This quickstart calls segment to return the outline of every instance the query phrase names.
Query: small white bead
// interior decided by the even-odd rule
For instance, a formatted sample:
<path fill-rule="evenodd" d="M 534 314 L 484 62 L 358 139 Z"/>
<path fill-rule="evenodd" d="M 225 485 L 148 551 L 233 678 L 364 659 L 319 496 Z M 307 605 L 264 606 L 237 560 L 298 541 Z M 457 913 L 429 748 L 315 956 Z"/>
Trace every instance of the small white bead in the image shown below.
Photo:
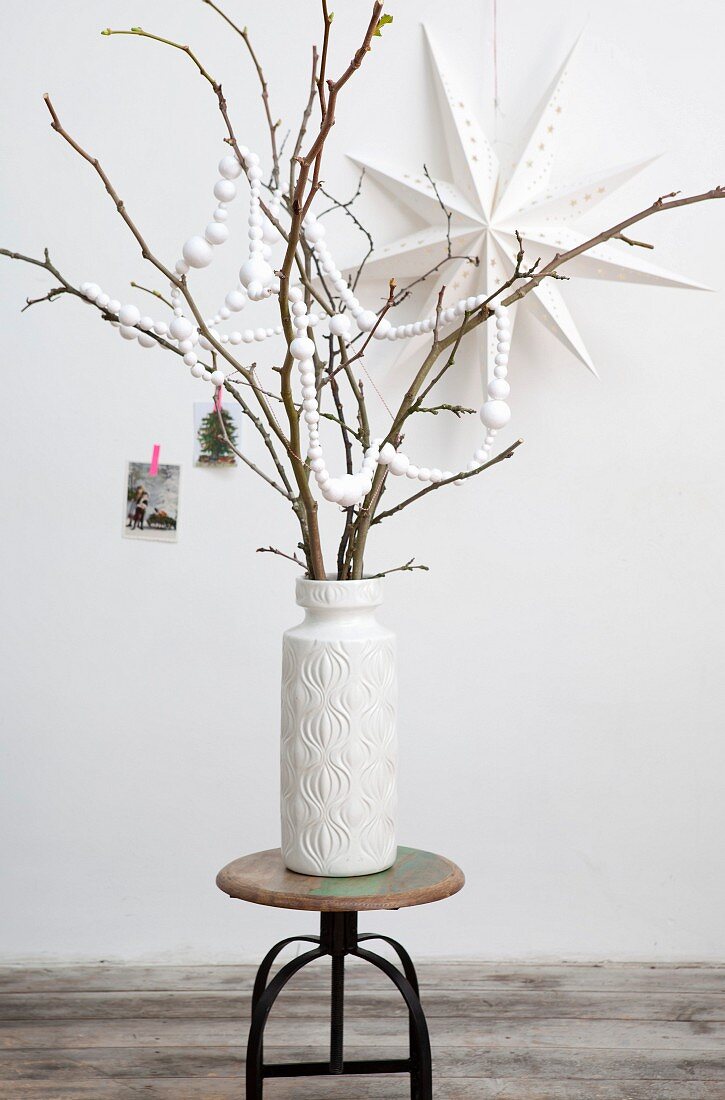
<path fill-rule="evenodd" d="M 98 296 L 102 292 L 100 286 L 94 283 L 87 283 L 83 292 L 86 298 L 91 301 L 95 301 Z"/>
<path fill-rule="evenodd" d="M 229 334 L 229 342 L 234 345 L 238 345 L 242 340 L 242 334 L 237 330 L 235 330 Z"/>
<path fill-rule="evenodd" d="M 223 385 L 225 380 L 225 375 L 224 371 L 218 369 L 210 374 L 210 380 L 215 387 L 219 387 Z"/>
<path fill-rule="evenodd" d="M 196 364 L 197 360 L 197 355 L 193 352 L 186 352 L 183 358 L 186 365 L 191 367 Z"/>
<path fill-rule="evenodd" d="M 228 309 L 235 312 L 241 311 L 244 307 L 246 303 L 246 297 L 242 292 L 234 290 L 228 293 L 225 298 L 225 304 Z"/>
<path fill-rule="evenodd" d="M 494 309 L 494 314 L 497 319 L 502 318 L 507 316 L 507 312 L 506 307 L 501 305 L 497 305 Z"/>
<path fill-rule="evenodd" d="M 380 450 L 378 460 L 381 465 L 388 465 L 396 455 L 395 449 L 390 442 L 386 442 Z"/>
<path fill-rule="evenodd" d="M 499 354 L 507 354 L 510 350 L 510 346 L 511 346 L 509 341 L 499 341 L 497 344 L 496 349 Z"/>
<path fill-rule="evenodd" d="M 230 180 L 236 179 L 242 173 L 242 168 L 236 156 L 231 154 L 223 157 L 220 161 L 218 167 L 219 174 L 225 179 Z"/>
<path fill-rule="evenodd" d="M 138 343 L 145 348 L 152 348 L 156 346 L 157 342 L 152 336 L 145 332 L 140 332 L 137 336 Z"/>
<path fill-rule="evenodd" d="M 236 197 L 236 185 L 228 179 L 221 179 L 216 182 L 213 190 L 214 196 L 221 202 L 230 202 Z"/>
<path fill-rule="evenodd" d="M 211 379 L 211 372 L 206 369 L 204 369 L 201 376 L 204 381 L 210 381 Z"/>
<path fill-rule="evenodd" d="M 417 465 L 410 464 L 406 472 L 406 477 L 410 479 L 418 479 L 419 469 Z"/>
<path fill-rule="evenodd" d="M 138 322 L 138 327 L 144 331 L 148 332 L 152 329 L 153 325 L 153 319 L 146 315 L 140 318 Z"/>
<path fill-rule="evenodd" d="M 219 318 L 222 320 L 227 320 L 230 316 L 230 311 L 228 307 L 224 306 L 219 309 Z"/>
<path fill-rule="evenodd" d="M 175 268 L 176 273 L 182 276 L 188 274 L 189 270 L 189 265 L 184 259 L 176 261 Z"/>
<path fill-rule="evenodd" d="M 308 449 L 308 459 L 313 460 L 322 457 L 322 448 L 318 445 L 311 445 Z"/>
<path fill-rule="evenodd" d="M 316 398 L 316 387 L 313 385 L 305 385 L 302 389 L 302 395 L 304 399 L 311 398 Z"/>
<path fill-rule="evenodd" d="M 213 345 L 210 342 L 203 334 L 199 338 L 199 343 L 202 348 L 208 351 L 212 350 Z"/>
<path fill-rule="evenodd" d="M 197 379 L 202 378 L 206 372 L 204 367 L 202 364 L 197 362 L 191 366 L 190 372 L 192 376 Z"/>
<path fill-rule="evenodd" d="M 101 308 L 105 308 L 110 300 L 110 296 L 103 292 L 96 297 L 95 301 L 96 305 Z"/>
<path fill-rule="evenodd" d="M 192 351 L 194 347 L 194 342 L 190 339 L 185 339 L 178 342 L 178 350 L 183 354 Z"/>
<path fill-rule="evenodd" d="M 120 310 L 121 306 L 120 300 L 112 299 L 107 303 L 106 310 L 107 312 L 115 316 L 117 316 Z"/>
<path fill-rule="evenodd" d="M 488 456 L 486 451 L 482 448 L 478 448 L 474 453 L 473 457 L 479 465 L 486 461 Z"/>
<path fill-rule="evenodd" d="M 310 425 L 319 423 L 319 413 L 315 408 L 314 410 L 304 411 L 304 418 L 307 424 Z"/>
<path fill-rule="evenodd" d="M 433 483 L 438 483 L 443 479 L 443 475 L 440 469 L 436 468 L 432 468 L 430 471 L 430 481 Z"/>
<path fill-rule="evenodd" d="M 304 234 L 306 241 L 310 244 L 314 244 L 322 240 L 325 235 L 325 228 L 320 222 L 316 222 L 304 227 Z"/>
<path fill-rule="evenodd" d="M 248 172 L 248 178 L 252 184 L 261 180 L 262 176 L 262 171 L 260 167 L 256 164 L 252 164 Z"/>
<path fill-rule="evenodd" d="M 331 478 L 331 476 L 326 468 L 322 468 L 324 469 L 315 472 L 315 477 L 318 485 L 322 488 Z"/>
<path fill-rule="evenodd" d="M 298 286 L 291 286 L 288 292 L 288 298 L 290 302 L 295 303 L 301 301 L 304 296 L 302 289 Z"/>
<path fill-rule="evenodd" d="M 316 473 L 324 469 L 325 469 L 325 463 L 323 458 L 320 457 L 310 460 L 310 467 L 313 472 Z"/>
<path fill-rule="evenodd" d="M 121 324 L 119 328 L 120 335 L 127 340 L 132 340 L 136 339 L 137 333 L 135 328 Z"/>
<path fill-rule="evenodd" d="M 215 222 L 224 223 L 228 220 L 228 213 L 227 208 L 220 204 L 213 212 L 213 219 Z"/>
<path fill-rule="evenodd" d="M 391 324 L 384 316 L 380 321 L 374 333 L 374 338 L 381 340 L 386 338 L 391 328 Z"/>
<path fill-rule="evenodd" d="M 495 358 L 495 364 L 498 366 L 506 366 L 508 363 L 508 354 L 504 353 L 505 354 L 497 354 Z"/>
<path fill-rule="evenodd" d="M 322 494 L 325 499 L 334 503 L 341 501 L 344 492 L 343 487 L 339 479 L 335 478 L 330 478 L 322 488 Z"/>
<path fill-rule="evenodd" d="M 494 376 L 497 378 L 502 379 L 506 378 L 508 372 L 506 366 L 495 366 L 494 371 Z"/>
<path fill-rule="evenodd" d="M 245 329 L 242 334 L 242 339 L 244 343 L 250 343 L 254 341 L 254 331 L 250 329 Z"/>
<path fill-rule="evenodd" d="M 153 324 L 153 330 L 157 335 L 161 336 L 165 336 L 168 331 L 168 326 L 166 322 L 162 321 L 155 321 Z"/>
<path fill-rule="evenodd" d="M 424 467 L 419 469 L 418 474 L 418 480 L 422 482 L 430 481 L 430 470 Z"/>
<path fill-rule="evenodd" d="M 191 267 L 199 269 L 208 266 L 212 259 L 213 255 L 213 251 L 212 247 L 206 239 L 200 236 L 193 236 L 186 241 L 183 247 L 182 252 L 185 260 Z"/>
<path fill-rule="evenodd" d="M 474 310 L 477 306 L 477 298 L 474 296 L 470 296 L 466 301 L 466 311 L 470 312 Z"/>

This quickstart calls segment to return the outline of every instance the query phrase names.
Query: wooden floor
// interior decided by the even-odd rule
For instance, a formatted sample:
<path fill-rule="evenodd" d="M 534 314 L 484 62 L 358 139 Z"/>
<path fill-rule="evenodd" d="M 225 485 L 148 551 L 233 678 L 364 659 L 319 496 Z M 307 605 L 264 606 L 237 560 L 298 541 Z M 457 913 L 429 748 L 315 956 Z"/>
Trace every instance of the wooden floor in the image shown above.
<path fill-rule="evenodd" d="M 468 964 L 422 964 L 420 971 L 423 1001 L 432 1032 L 435 1100 L 725 1100 L 725 968 L 612 966 L 509 966 Z M 0 1099 L 5 1100 L 242 1100 L 245 1040 L 253 967 L 94 967 L 0 970 Z M 403 1055 L 407 1020 L 395 992 L 357 963 L 348 972 L 346 1053 L 350 1058 Z M 327 971 L 322 963 L 298 976 L 297 984 L 281 997 L 269 1025 L 266 1053 L 269 1060 L 323 1058 L 328 1006 Z M 404 1081 L 395 1077 L 270 1081 L 265 1098 L 394 1098 L 409 1095 Z"/>

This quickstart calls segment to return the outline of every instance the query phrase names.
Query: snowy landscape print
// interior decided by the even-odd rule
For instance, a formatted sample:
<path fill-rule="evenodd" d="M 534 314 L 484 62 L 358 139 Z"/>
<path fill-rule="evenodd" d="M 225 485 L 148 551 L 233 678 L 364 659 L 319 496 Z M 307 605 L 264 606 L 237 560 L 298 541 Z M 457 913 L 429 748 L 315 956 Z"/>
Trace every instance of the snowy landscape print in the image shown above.
<path fill-rule="evenodd" d="M 138 540 L 177 541 L 177 529 L 180 469 L 179 465 L 159 465 L 157 474 L 151 476 L 149 463 L 129 462 L 127 470 L 125 507 L 123 532 L 124 536 Z"/>

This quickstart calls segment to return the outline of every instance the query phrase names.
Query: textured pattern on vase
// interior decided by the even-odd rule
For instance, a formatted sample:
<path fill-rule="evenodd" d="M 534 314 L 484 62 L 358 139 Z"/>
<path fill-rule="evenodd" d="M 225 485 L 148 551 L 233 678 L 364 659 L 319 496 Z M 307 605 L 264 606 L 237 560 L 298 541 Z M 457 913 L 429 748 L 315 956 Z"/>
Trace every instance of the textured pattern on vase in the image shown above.
<path fill-rule="evenodd" d="M 281 768 L 282 852 L 287 866 L 302 873 L 321 875 L 349 875 L 374 873 L 390 866 L 395 859 L 396 763 L 397 759 L 395 645 L 393 640 L 326 642 L 285 637 L 283 651 Z"/>
<path fill-rule="evenodd" d="M 382 601 L 382 586 L 380 578 L 372 578 L 351 582 L 335 582 L 329 581 L 322 583 L 298 577 L 296 587 L 297 602 L 300 606 L 312 608 L 352 608 L 356 607 L 367 608 L 379 605 Z"/>

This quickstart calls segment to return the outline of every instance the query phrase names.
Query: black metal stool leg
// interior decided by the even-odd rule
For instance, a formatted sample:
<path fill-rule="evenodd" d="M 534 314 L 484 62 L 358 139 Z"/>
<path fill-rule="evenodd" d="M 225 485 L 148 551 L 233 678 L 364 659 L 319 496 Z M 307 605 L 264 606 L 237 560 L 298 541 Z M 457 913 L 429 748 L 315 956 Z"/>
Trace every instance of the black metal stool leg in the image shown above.
<path fill-rule="evenodd" d="M 252 996 L 252 1009 L 253 1011 L 266 987 L 270 971 L 276 959 L 283 949 L 293 943 L 300 942 L 309 942 L 319 944 L 320 940 L 319 936 L 305 936 L 287 937 L 272 947 L 263 960 L 258 969 L 255 979 Z"/>
<path fill-rule="evenodd" d="M 384 941 L 391 946 L 398 956 L 404 973 L 414 992 L 419 998 L 419 985 L 416 971 L 409 953 L 399 942 L 388 936 L 374 933 L 367 933 L 358 936 L 358 942 L 374 940 Z M 417 1074 L 411 1072 L 411 1100 L 420 1100 L 420 1084 Z M 412 1054 L 415 1044 L 415 1022 L 412 1013 L 409 1008 L 409 1048 Z"/>
<path fill-rule="evenodd" d="M 299 956 L 282 967 L 269 984 L 259 998 L 253 1010 L 247 1049 L 246 1074 L 246 1100 L 262 1100 L 263 1096 L 264 1068 L 263 1061 L 263 1038 L 265 1025 L 271 1009 L 278 995 L 287 983 L 303 966 L 327 954 L 320 946 Z"/>
<path fill-rule="evenodd" d="M 430 1042 L 427 1024 L 418 995 L 411 982 L 389 961 L 374 953 L 358 947 L 353 954 L 377 967 L 394 983 L 404 998 L 409 1010 L 410 1035 L 411 1043 L 410 1053 L 411 1061 L 411 1096 L 417 1100 L 432 1100 L 432 1064 Z"/>

